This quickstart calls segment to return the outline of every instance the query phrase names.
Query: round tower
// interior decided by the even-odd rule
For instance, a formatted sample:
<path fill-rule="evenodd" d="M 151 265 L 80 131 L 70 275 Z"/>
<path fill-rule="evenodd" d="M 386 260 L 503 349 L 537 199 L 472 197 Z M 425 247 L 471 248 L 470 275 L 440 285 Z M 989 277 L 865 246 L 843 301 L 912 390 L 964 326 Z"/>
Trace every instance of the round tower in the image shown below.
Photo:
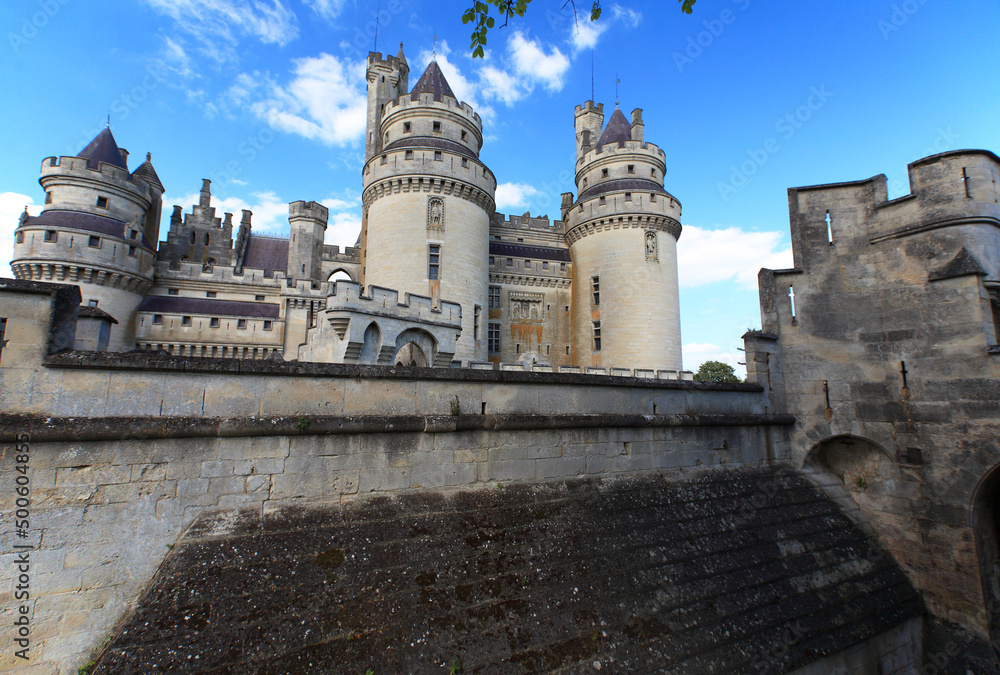
<path fill-rule="evenodd" d="M 576 108 L 577 155 L 576 180 L 578 199 L 563 206 L 563 221 L 573 263 L 574 346 L 579 366 L 680 370 L 682 366 L 676 244 L 681 232 L 679 202 L 664 189 L 665 160 L 663 150 L 645 141 L 641 109 L 633 110 L 631 124 L 617 107 L 602 134 L 603 106 L 590 101 Z"/>
<path fill-rule="evenodd" d="M 443 299 L 461 305 L 461 333 L 454 358 L 463 362 L 486 361 L 485 312 L 488 284 L 489 222 L 495 208 L 496 179 L 478 157 L 483 141 L 481 119 L 467 103 L 458 101 L 436 62 L 432 61 L 412 90 L 385 101 L 377 99 L 370 108 L 381 111 L 381 119 L 372 142 L 373 149 L 363 170 L 362 283 L 395 289 L 401 292 L 431 297 L 435 307 Z M 383 77 L 381 56 L 376 54 L 369 57 L 369 98 L 380 96 L 382 89 L 377 79 Z"/>
<path fill-rule="evenodd" d="M 107 348 L 112 351 L 127 351 L 134 348 L 134 321 L 137 309 L 144 296 L 152 286 L 163 189 L 148 154 L 145 163 L 130 175 L 127 166 L 127 152 L 119 148 L 110 130 L 105 128 L 78 156 L 51 157 L 43 160 L 40 182 L 46 194 L 44 209 L 37 217 L 23 216 L 16 231 L 12 268 L 18 279 L 71 283 L 80 286 L 83 304 L 98 307 L 118 320 Z"/>

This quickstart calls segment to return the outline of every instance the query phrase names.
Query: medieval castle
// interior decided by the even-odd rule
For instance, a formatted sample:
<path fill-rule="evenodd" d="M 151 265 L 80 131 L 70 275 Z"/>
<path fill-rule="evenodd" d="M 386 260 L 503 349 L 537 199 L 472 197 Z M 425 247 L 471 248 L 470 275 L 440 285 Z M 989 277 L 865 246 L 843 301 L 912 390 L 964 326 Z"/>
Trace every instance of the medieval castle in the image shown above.
<path fill-rule="evenodd" d="M 89 313 L 101 321 L 96 346 L 113 351 L 154 350 L 176 355 L 260 359 L 274 356 L 315 362 L 491 367 L 500 362 L 545 368 L 637 369 L 647 374 L 681 369 L 676 243 L 681 231 L 679 202 L 664 189 L 664 151 L 644 140 L 641 110 L 633 110 L 631 123 L 617 108 L 605 126 L 603 106 L 589 101 L 575 111 L 577 198 L 564 193 L 561 221 L 495 213 L 496 178 L 478 156 L 483 142 L 482 121 L 468 104 L 458 101 L 436 62 L 432 61 L 411 91 L 408 65 L 401 48 L 397 57 L 369 54 L 366 150 L 363 172 L 363 221 L 358 247 L 344 249 L 324 244 L 328 210 L 317 202 L 291 202 L 287 239 L 253 234 L 249 210 L 236 225 L 232 213 L 219 217 L 210 203 L 210 181 L 204 181 L 199 202 L 188 215 L 175 205 L 166 241 L 158 244 L 164 188 L 149 158 L 130 174 L 127 155 L 106 128 L 78 156 L 45 159 L 40 182 L 46 193 L 45 207 L 38 217 L 24 216 L 17 231 L 12 267 L 18 279 L 79 284 Z M 351 281 L 330 281 L 336 273 L 345 273 Z"/>

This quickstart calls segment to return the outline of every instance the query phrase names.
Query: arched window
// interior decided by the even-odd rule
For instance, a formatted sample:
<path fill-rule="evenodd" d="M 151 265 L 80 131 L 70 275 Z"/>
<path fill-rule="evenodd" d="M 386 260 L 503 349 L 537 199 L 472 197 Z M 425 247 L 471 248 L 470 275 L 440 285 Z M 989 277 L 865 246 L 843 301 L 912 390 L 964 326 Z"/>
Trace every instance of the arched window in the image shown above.
<path fill-rule="evenodd" d="M 204 238 L 204 242 L 206 246 L 210 244 L 210 233 L 206 232 Z"/>
<path fill-rule="evenodd" d="M 190 243 L 192 244 L 196 243 L 196 232 L 192 231 L 190 235 Z"/>

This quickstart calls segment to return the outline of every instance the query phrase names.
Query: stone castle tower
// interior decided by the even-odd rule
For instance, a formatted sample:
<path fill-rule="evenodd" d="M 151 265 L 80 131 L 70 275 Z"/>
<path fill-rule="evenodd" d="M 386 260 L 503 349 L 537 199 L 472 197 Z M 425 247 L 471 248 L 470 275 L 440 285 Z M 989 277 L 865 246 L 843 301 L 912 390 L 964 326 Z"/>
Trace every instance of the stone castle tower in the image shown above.
<path fill-rule="evenodd" d="M 576 184 L 578 197 L 574 203 L 571 193 L 563 196 L 563 225 L 573 264 L 574 351 L 579 366 L 599 367 L 627 363 L 637 368 L 681 369 L 681 345 L 676 244 L 681 232 L 679 202 L 664 189 L 665 159 L 662 149 L 644 140 L 641 108 L 633 111 L 631 125 L 617 107 L 604 130 L 603 105 L 589 101 L 575 109 L 576 145 Z"/>
<path fill-rule="evenodd" d="M 411 91 L 407 89 L 408 66 L 401 50 L 396 58 L 370 53 L 367 72 L 369 100 L 365 166 L 363 172 L 362 285 L 392 288 L 401 292 L 430 297 L 436 306 L 443 298 L 461 306 L 461 332 L 454 358 L 465 362 L 486 360 L 487 354 L 483 308 L 487 298 L 490 219 L 495 210 L 496 179 L 478 157 L 483 143 L 482 120 L 467 103 L 458 101 L 436 62 L 432 61 Z"/>
<path fill-rule="evenodd" d="M 150 157 L 131 174 L 127 167 L 128 152 L 119 148 L 110 129 L 104 129 L 77 157 L 50 157 L 43 160 L 40 182 L 46 194 L 44 208 L 38 217 L 23 215 L 16 235 L 12 267 L 19 279 L 73 283 L 79 286 L 84 304 L 110 314 L 120 323 L 120 329 L 112 332 L 108 348 L 115 352 L 133 349 L 136 312 L 146 293 L 152 288 L 164 188 L 153 168 Z"/>

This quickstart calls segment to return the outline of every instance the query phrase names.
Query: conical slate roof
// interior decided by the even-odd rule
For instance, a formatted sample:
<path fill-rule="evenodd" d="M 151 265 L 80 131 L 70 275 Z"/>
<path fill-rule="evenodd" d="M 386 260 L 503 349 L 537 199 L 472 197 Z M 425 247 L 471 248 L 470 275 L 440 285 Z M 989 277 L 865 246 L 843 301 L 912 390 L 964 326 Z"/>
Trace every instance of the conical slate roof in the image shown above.
<path fill-rule="evenodd" d="M 623 142 L 631 139 L 631 126 L 620 109 L 616 108 L 605 129 L 597 145 L 598 149 L 603 145 Z"/>
<path fill-rule="evenodd" d="M 87 159 L 89 168 L 98 168 L 101 161 L 128 170 L 119 148 L 109 128 L 105 128 L 79 153 L 78 157 Z"/>
<path fill-rule="evenodd" d="M 147 153 L 146 161 L 135 170 L 132 175 L 140 178 L 149 185 L 157 187 L 163 192 L 164 188 L 151 162 L 151 153 Z"/>
<path fill-rule="evenodd" d="M 451 88 L 440 69 L 436 61 L 431 61 L 427 68 L 416 84 L 413 88 L 411 94 L 411 101 L 419 101 L 419 94 L 432 93 L 434 101 L 441 101 L 443 96 L 456 98 Z"/>

